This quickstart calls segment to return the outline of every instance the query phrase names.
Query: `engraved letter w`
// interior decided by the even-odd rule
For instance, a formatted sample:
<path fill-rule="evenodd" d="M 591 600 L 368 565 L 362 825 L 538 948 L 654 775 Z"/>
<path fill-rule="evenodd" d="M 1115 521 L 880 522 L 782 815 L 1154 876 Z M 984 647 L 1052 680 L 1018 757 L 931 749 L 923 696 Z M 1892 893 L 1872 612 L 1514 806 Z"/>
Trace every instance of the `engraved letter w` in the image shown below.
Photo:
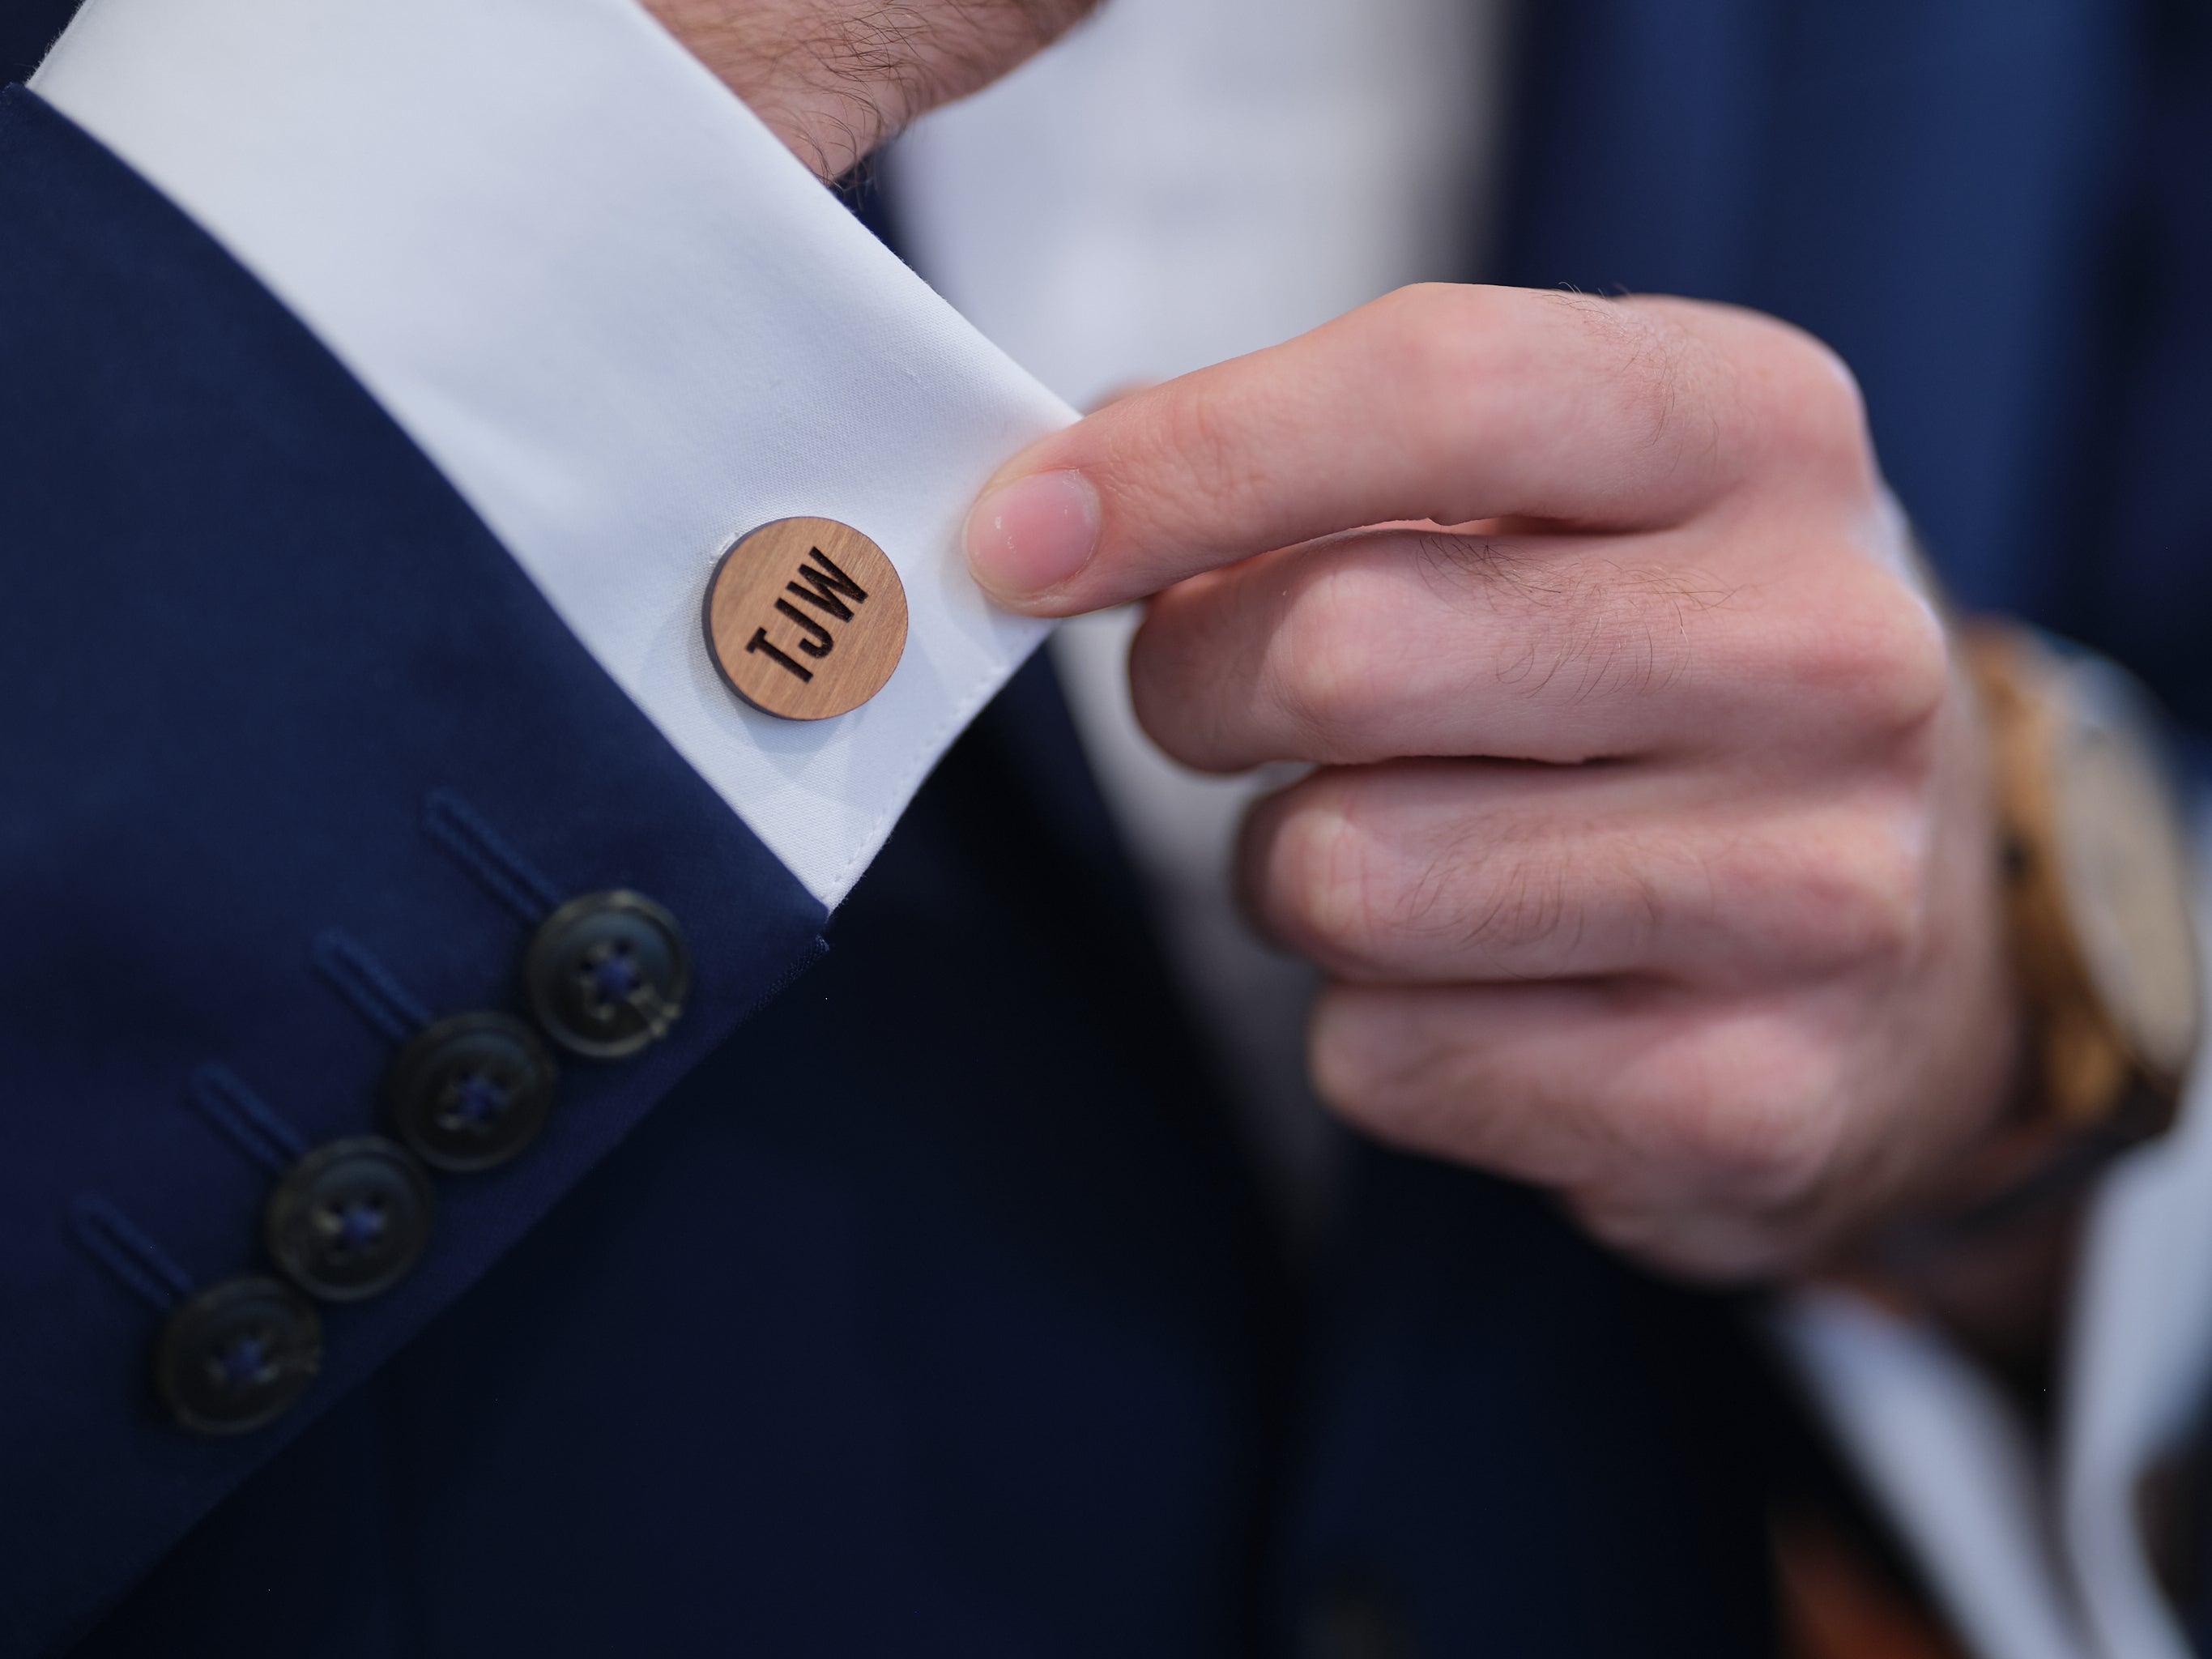
<path fill-rule="evenodd" d="M 798 574 L 806 585 L 795 581 L 787 584 L 787 591 L 842 621 L 850 621 L 854 611 L 836 595 L 842 593 L 856 603 L 865 602 L 869 595 L 818 548 L 811 549 L 810 556 L 824 568 L 819 570 L 802 562 Z M 779 600 L 779 608 L 788 608 Z"/>

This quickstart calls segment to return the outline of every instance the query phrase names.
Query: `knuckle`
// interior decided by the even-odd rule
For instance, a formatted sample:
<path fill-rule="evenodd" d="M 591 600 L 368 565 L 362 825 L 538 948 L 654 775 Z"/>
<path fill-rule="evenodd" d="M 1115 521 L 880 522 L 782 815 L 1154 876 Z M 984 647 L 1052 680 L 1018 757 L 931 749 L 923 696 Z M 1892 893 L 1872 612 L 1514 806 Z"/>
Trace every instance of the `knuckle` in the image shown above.
<path fill-rule="evenodd" d="M 1261 843 L 1251 886 L 1251 905 L 1266 928 L 1297 950 L 1332 956 L 1356 951 L 1376 934 L 1367 851 L 1341 792 L 1325 782 L 1293 790 L 1289 798 L 1255 809 L 1248 834 Z"/>
<path fill-rule="evenodd" d="M 1686 1174 L 1690 1186 L 1743 1204 L 1777 1207 L 1799 1200 L 1818 1186 L 1832 1164 L 1842 1125 L 1835 1057 L 1826 1045 L 1783 1023 L 1753 1022 L 1748 1028 L 1727 1030 L 1712 1036 L 1704 1062 L 1707 1084 L 1663 1115 L 1658 1158 Z"/>
<path fill-rule="evenodd" d="M 1391 366 L 1417 373 L 1438 367 L 1467 366 L 1462 355 L 1486 343 L 1494 332 L 1498 307 L 1493 291 L 1464 284 L 1424 283 L 1400 288 L 1377 301 L 1379 331 L 1376 343 Z"/>
<path fill-rule="evenodd" d="M 1706 368 L 1717 376 L 1723 374 L 1742 437 L 1759 449 L 1790 453 L 1801 466 L 1809 460 L 1857 488 L 1871 485 L 1872 466 L 1863 395 L 1855 375 L 1835 349 L 1804 329 L 1765 313 L 1726 307 L 1700 307 L 1719 348 L 1705 356 Z"/>
<path fill-rule="evenodd" d="M 1348 1115 L 1373 1091 L 1372 1066 L 1362 1046 L 1347 1031 L 1346 1020 L 1334 1011 L 1327 995 L 1316 1003 L 1309 1027 L 1306 1059 L 1309 1079 L 1317 1097 L 1334 1110 Z"/>
<path fill-rule="evenodd" d="M 1909 592 L 1899 584 L 1890 584 L 1881 615 L 1873 619 L 1866 629 L 1869 688 L 1875 695 L 1869 713 L 1885 727 L 1906 732 L 1931 726 L 1950 696 L 1953 667 L 1949 638 L 1936 610 L 1921 596 Z"/>
<path fill-rule="evenodd" d="M 1382 1018 L 1376 996 L 1354 988 L 1333 986 L 1316 999 L 1307 1032 L 1307 1070 L 1316 1095 L 1334 1114 L 1392 1144 L 1409 1144 L 1419 1138 L 1418 1124 L 1431 1116 L 1439 1085 L 1430 1074 L 1430 1058 L 1421 1045 L 1407 1042 L 1394 1023 Z"/>
<path fill-rule="evenodd" d="M 1480 392 L 1501 367 L 1501 354 L 1510 349 L 1511 331 L 1496 290 L 1465 285 L 1425 283 L 1398 289 L 1377 303 L 1376 325 L 1368 346 L 1380 381 L 1393 387 L 1403 414 L 1402 430 L 1431 447 L 1432 470 L 1448 471 L 1462 454 Z"/>
<path fill-rule="evenodd" d="M 1409 852 L 1401 832 L 1376 830 L 1368 810 L 1370 780 L 1364 774 L 1329 771 L 1255 807 L 1247 823 L 1243 857 L 1247 905 L 1263 928 L 1299 953 L 1332 967 L 1356 973 L 1388 969 L 1405 959 L 1409 946 L 1455 928 L 1447 895 L 1449 871 L 1418 846 Z"/>
<path fill-rule="evenodd" d="M 1597 1242 L 1625 1255 L 1647 1257 L 1655 1255 L 1674 1230 L 1668 1209 L 1636 1193 L 1622 1194 L 1608 1188 L 1575 1189 L 1565 1195 L 1568 1208 L 1578 1224 Z"/>
<path fill-rule="evenodd" d="M 1820 423 L 1821 429 L 1856 453 L 1867 448 L 1867 413 L 1863 389 L 1845 360 L 1832 348 L 1811 335 L 1800 332 L 1795 336 L 1800 346 L 1800 371 L 1806 383 L 1805 406 Z"/>
<path fill-rule="evenodd" d="M 1845 850 L 1830 864 L 1833 924 L 1830 933 L 1846 958 L 1877 963 L 1897 963 L 1911 958 L 1920 948 L 1927 921 L 1928 857 L 1922 840 L 1889 822 L 1877 820 L 1848 838 Z"/>
<path fill-rule="evenodd" d="M 1754 959 L 1765 964 L 1779 957 L 1807 969 L 1892 965 L 1909 959 L 1922 947 L 1929 919 L 1929 854 L 1911 814 L 1892 810 L 1886 793 L 1875 801 L 1782 824 L 1754 850 L 1739 852 L 1729 870 L 1763 945 Z"/>
<path fill-rule="evenodd" d="M 1730 307 L 1665 299 L 1641 299 L 1616 308 L 1644 325 L 1649 335 L 1632 345 L 1632 362 L 1638 367 L 1625 384 L 1638 397 L 1654 443 L 1677 455 L 1735 456 L 1723 469 L 1741 480 L 1746 468 L 1786 459 L 1789 477 L 1853 497 L 1869 495 L 1877 486 L 1863 397 L 1855 375 L 1834 349 L 1802 328 L 1764 313 Z M 1696 410 L 1704 426 L 1692 430 L 1683 418 Z"/>
<path fill-rule="evenodd" d="M 1373 1045 L 1361 1040 L 1349 1018 L 1326 994 L 1316 1004 L 1308 1032 L 1307 1066 L 1310 1079 L 1317 1097 L 1333 1110 L 1351 1119 L 1364 1120 L 1383 1092 Z"/>
<path fill-rule="evenodd" d="M 1376 1033 L 1348 1035 L 1349 1022 L 1316 1022 L 1308 1042 L 1308 1075 L 1317 1098 L 1340 1121 L 1385 1146 L 1467 1162 L 1481 1155 L 1466 1120 L 1467 1096 L 1455 1066 L 1425 1050 L 1416 1059 L 1388 1053 Z"/>
<path fill-rule="evenodd" d="M 1260 695 L 1284 724 L 1286 739 L 1301 756 L 1331 760 L 1358 757 L 1358 737 L 1374 716 L 1392 708 L 1398 695 L 1382 638 L 1362 620 L 1385 610 L 1390 594 L 1372 592 L 1377 578 L 1364 568 L 1337 565 L 1315 574 L 1301 583 L 1294 599 L 1282 612 L 1261 665 Z"/>
<path fill-rule="evenodd" d="M 1854 555 L 1850 577 L 1832 586 L 1773 642 L 1780 647 L 1771 677 L 1807 696 L 1832 721 L 1850 731 L 1879 738 L 1908 737 L 1930 727 L 1950 693 L 1950 646 L 1934 606 L 1894 575 Z"/>
<path fill-rule="evenodd" d="M 1765 419 L 1796 434 L 1821 438 L 1856 448 L 1864 443 L 1865 403 L 1857 379 L 1840 355 L 1818 337 L 1796 325 L 1762 313 L 1735 313 L 1745 325 L 1745 389 Z"/>
<path fill-rule="evenodd" d="M 1642 1194 L 1579 1189 L 1566 1195 L 1570 1212 L 1593 1237 L 1619 1252 L 1641 1260 L 1674 1275 L 1718 1287 L 1765 1279 L 1792 1266 L 1788 1235 L 1758 1214 L 1716 1213 L 1708 1206 L 1654 1202 Z"/>
<path fill-rule="evenodd" d="M 1127 668 L 1132 709 L 1141 729 L 1169 755 L 1186 764 L 1203 770 L 1235 761 L 1228 703 L 1233 696 L 1237 677 L 1218 672 L 1225 653 L 1219 610 L 1179 586 L 1155 597 L 1130 642 Z"/>

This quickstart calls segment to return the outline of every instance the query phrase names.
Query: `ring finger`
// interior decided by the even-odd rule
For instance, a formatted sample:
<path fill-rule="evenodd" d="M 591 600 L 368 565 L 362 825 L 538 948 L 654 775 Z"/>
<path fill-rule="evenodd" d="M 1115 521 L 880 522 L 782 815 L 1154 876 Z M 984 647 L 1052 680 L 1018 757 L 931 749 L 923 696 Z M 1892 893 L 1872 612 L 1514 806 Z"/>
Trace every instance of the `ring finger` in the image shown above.
<path fill-rule="evenodd" d="M 1291 949 L 1348 980 L 1408 983 L 1484 982 L 1644 975 L 1715 987 L 1756 986 L 1851 965 L 1909 939 L 1919 903 L 1911 816 L 1884 817 L 1877 799 L 1844 805 L 1823 793 L 1800 799 L 1765 789 L 1749 804 L 1732 802 L 1727 780 L 1711 772 L 1635 763 L 1574 769 L 1480 761 L 1415 761 L 1322 771 L 1257 804 L 1247 820 L 1238 861 L 1247 907 L 1259 924 Z"/>

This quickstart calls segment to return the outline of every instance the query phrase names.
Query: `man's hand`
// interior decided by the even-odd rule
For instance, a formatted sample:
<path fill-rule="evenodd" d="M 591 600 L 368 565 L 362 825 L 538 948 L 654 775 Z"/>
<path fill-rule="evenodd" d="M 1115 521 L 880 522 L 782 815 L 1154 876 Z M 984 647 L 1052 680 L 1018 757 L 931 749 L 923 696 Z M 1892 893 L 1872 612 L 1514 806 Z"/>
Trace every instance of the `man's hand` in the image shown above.
<path fill-rule="evenodd" d="M 969 520 L 970 558 L 984 586 L 1019 610 L 1061 616 L 1157 593 L 1131 656 L 1139 718 L 1170 755 L 1212 771 L 1299 759 L 1321 769 L 1254 809 L 1239 856 L 1251 914 L 1333 974 L 1310 1028 L 1310 1063 L 1320 1090 L 1346 1116 L 1383 1139 L 1555 1188 L 1598 1236 L 1675 1270 L 1733 1278 L 1800 1266 L 1917 1194 L 1992 1120 L 2009 1085 L 2017 1038 L 2001 945 L 1988 792 L 1973 707 L 1873 459 L 1854 383 L 1825 348 L 1770 319 L 1686 301 L 1433 286 L 1401 291 L 1294 342 L 1134 395 L 1030 449 L 1000 473 Z"/>
<path fill-rule="evenodd" d="M 1050 42 L 1097 3 L 1097 0 L 643 0 L 647 9 L 744 101 L 781 139 L 824 179 L 837 178 L 902 125 L 929 109 L 977 90 Z"/>

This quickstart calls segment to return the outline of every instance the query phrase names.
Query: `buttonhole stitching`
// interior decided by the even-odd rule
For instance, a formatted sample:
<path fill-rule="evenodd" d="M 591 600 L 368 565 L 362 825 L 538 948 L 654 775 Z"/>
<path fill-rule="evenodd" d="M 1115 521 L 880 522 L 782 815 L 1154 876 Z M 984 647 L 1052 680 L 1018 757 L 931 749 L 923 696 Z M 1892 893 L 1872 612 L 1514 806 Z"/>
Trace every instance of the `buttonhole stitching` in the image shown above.
<path fill-rule="evenodd" d="M 371 1024 L 395 1043 L 403 1043 L 432 1022 L 428 1010 L 362 945 L 341 931 L 333 929 L 319 933 L 313 945 L 313 963 L 319 974 Z"/>
<path fill-rule="evenodd" d="M 219 1064 L 208 1063 L 197 1069 L 186 1084 L 185 1096 L 201 1115 L 252 1160 L 280 1176 L 306 1153 L 306 1140 L 234 1073 Z"/>
<path fill-rule="evenodd" d="M 70 1206 L 73 1231 L 82 1245 L 125 1285 L 164 1315 L 191 1293 L 192 1282 L 172 1257 L 108 1200 L 94 1193 L 77 1195 Z"/>
<path fill-rule="evenodd" d="M 560 895 L 550 881 L 477 811 L 449 787 L 433 790 L 425 799 L 423 828 L 433 841 L 458 860 L 487 891 L 526 925 L 533 925 L 560 904 Z"/>

